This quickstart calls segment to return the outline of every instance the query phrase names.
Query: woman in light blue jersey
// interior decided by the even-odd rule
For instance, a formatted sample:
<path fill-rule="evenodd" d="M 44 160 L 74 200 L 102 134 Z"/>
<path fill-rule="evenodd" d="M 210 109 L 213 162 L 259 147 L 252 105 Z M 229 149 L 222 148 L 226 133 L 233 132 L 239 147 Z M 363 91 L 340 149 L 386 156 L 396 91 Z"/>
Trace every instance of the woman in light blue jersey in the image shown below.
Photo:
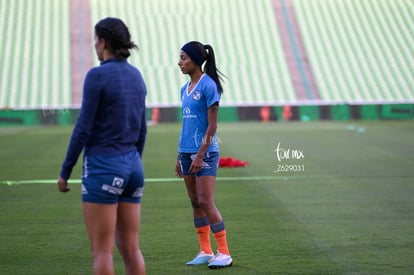
<path fill-rule="evenodd" d="M 217 68 L 213 48 L 196 41 L 192 41 L 185 44 L 181 49 L 178 65 L 183 73 L 190 76 L 190 80 L 181 89 L 182 113 L 182 128 L 178 148 L 178 157 L 175 171 L 178 177 L 183 177 L 193 210 L 194 223 L 201 248 L 195 258 L 186 264 L 190 265 L 208 264 L 208 268 L 222 268 L 231 266 L 233 261 L 228 248 L 225 227 L 222 217 L 214 202 L 214 194 L 219 156 L 219 140 L 216 135 L 220 97 L 223 91 L 220 81 L 220 72 Z M 213 253 L 210 241 L 210 228 L 216 241 L 218 249 L 217 254 Z M 204 63 L 204 70 L 201 68 Z"/>

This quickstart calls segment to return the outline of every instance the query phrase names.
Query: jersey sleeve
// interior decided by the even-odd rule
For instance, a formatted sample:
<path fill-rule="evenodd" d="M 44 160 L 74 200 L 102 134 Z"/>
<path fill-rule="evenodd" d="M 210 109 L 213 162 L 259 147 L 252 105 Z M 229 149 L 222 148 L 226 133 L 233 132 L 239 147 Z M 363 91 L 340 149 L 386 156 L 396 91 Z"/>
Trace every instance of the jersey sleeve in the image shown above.
<path fill-rule="evenodd" d="M 219 104 L 220 100 L 220 95 L 217 88 L 216 84 L 214 82 L 207 86 L 206 87 L 205 94 L 207 106 L 211 106 L 215 104 L 217 101 Z"/>

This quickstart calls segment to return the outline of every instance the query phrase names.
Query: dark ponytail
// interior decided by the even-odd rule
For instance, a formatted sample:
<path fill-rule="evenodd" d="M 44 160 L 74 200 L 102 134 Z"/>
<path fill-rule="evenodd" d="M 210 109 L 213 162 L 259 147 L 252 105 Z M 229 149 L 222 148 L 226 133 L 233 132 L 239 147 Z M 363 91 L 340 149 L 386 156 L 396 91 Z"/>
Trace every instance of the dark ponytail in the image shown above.
<path fill-rule="evenodd" d="M 215 82 L 217 86 L 219 93 L 222 94 L 223 92 L 223 88 L 221 84 L 221 82 L 225 76 L 224 74 L 217 69 L 216 64 L 214 51 L 211 45 L 204 45 L 205 49 L 207 53 L 206 64 L 205 62 L 204 69 L 205 73 L 211 77 Z"/>
<path fill-rule="evenodd" d="M 201 67 L 204 62 L 205 62 L 204 68 L 204 72 L 212 78 L 216 84 L 219 92 L 221 95 L 223 92 L 223 88 L 221 82 L 225 76 L 225 75 L 218 70 L 216 66 L 215 55 L 212 46 L 208 45 L 204 45 L 201 43 L 196 41 L 192 41 L 185 44 L 181 49 L 193 60 L 195 64 Z"/>
<path fill-rule="evenodd" d="M 135 43 L 131 41 L 131 37 L 127 26 L 120 19 L 108 17 L 98 22 L 95 26 L 95 32 L 99 39 L 103 39 L 107 41 L 112 51 L 117 58 L 127 59 L 130 55 L 130 49 L 138 49 L 138 47 Z"/>

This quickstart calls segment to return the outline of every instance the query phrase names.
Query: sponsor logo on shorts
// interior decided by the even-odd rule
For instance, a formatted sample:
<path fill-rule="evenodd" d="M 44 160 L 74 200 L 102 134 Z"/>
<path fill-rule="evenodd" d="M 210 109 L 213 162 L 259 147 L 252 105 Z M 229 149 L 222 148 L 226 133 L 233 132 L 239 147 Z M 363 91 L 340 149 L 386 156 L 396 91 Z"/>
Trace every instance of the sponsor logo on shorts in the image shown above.
<path fill-rule="evenodd" d="M 132 195 L 132 197 L 142 197 L 144 188 L 142 187 L 137 188 L 136 190 Z"/>
<path fill-rule="evenodd" d="M 124 178 L 114 177 L 112 184 L 112 185 L 103 184 L 102 186 L 102 190 L 114 194 L 121 195 L 123 192 Z"/>
<path fill-rule="evenodd" d="M 202 169 L 210 169 L 211 167 L 209 164 L 203 161 L 202 165 Z M 190 158 L 193 160 L 194 160 L 197 155 L 198 154 L 192 154 Z"/>
<path fill-rule="evenodd" d="M 83 165 L 83 169 L 82 178 L 85 179 L 88 177 L 88 162 L 87 157 L 85 157 Z"/>
<path fill-rule="evenodd" d="M 124 179 L 118 177 L 114 177 L 112 184 L 112 186 L 118 187 L 122 187 L 124 182 Z"/>
<path fill-rule="evenodd" d="M 123 189 L 108 185 L 104 184 L 103 186 L 102 184 L 102 190 L 105 191 L 109 192 L 110 193 L 118 195 L 121 195 L 123 191 Z"/>
<path fill-rule="evenodd" d="M 82 183 L 81 188 L 81 194 L 83 195 L 87 195 L 88 193 L 88 192 L 84 185 Z"/>

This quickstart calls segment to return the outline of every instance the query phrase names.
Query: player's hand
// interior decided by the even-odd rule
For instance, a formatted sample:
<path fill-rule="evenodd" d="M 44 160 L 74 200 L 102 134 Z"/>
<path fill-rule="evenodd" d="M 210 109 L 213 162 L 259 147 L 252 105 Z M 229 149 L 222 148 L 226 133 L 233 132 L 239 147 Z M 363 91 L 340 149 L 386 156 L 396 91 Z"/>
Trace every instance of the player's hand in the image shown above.
<path fill-rule="evenodd" d="M 203 164 L 203 157 L 198 155 L 196 155 L 196 156 L 193 160 L 189 169 L 189 173 L 191 173 L 191 174 L 200 172 Z"/>
<path fill-rule="evenodd" d="M 175 172 L 177 177 L 182 178 L 182 172 L 180 162 L 177 158 L 177 160 L 175 168 Z"/>
<path fill-rule="evenodd" d="M 66 179 L 63 179 L 63 178 L 59 176 L 58 179 L 58 188 L 60 192 L 65 192 L 63 193 L 70 191 L 70 188 L 68 187 L 68 183 Z"/>

